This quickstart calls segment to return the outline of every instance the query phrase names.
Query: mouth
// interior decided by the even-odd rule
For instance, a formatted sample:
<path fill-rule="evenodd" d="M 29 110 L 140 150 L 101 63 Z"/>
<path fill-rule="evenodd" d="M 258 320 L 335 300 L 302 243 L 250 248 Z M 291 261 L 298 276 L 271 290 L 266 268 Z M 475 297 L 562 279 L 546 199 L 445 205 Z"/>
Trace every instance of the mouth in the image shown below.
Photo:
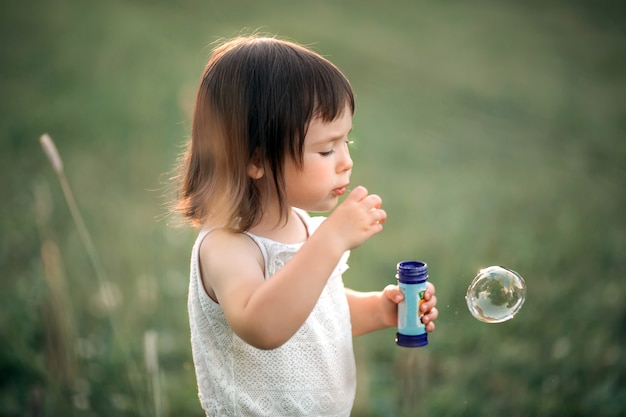
<path fill-rule="evenodd" d="M 332 192 L 332 193 L 337 196 L 339 196 L 343 195 L 347 191 L 347 187 L 348 185 L 333 189 Z"/>

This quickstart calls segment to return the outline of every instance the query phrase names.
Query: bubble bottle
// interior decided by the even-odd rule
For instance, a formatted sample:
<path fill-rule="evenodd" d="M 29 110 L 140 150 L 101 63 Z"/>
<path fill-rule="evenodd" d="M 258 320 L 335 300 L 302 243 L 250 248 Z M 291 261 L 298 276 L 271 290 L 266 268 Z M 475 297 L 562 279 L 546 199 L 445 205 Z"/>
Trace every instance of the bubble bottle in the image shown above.
<path fill-rule="evenodd" d="M 420 306 L 424 301 L 424 296 L 426 289 L 426 282 L 428 278 L 427 264 L 420 261 L 404 261 L 397 264 L 397 279 L 399 288 L 404 295 L 404 300 L 398 304 L 398 328 L 396 340 L 396 345 L 404 347 L 420 347 L 428 345 L 428 340 L 425 326 L 421 320 L 423 315 L 420 310 Z"/>

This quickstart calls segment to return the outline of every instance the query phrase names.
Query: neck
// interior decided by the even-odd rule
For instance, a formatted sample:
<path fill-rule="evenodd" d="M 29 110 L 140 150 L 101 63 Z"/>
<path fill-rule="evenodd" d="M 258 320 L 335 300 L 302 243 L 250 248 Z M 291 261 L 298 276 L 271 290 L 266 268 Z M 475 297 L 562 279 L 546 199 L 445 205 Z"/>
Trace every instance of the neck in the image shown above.
<path fill-rule="evenodd" d="M 263 217 L 259 223 L 250 229 L 250 232 L 256 235 L 277 241 L 283 243 L 299 243 L 305 241 L 308 237 L 308 231 L 303 221 L 293 208 L 289 207 L 287 218 L 280 219 L 280 213 L 277 207 L 273 210 L 264 211 Z"/>

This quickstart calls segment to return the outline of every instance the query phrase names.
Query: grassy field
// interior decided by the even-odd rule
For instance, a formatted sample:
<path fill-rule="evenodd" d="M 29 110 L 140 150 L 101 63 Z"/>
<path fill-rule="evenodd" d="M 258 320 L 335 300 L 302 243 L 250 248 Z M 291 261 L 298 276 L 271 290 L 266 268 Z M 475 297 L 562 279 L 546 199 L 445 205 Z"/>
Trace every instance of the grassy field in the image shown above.
<path fill-rule="evenodd" d="M 215 40 L 257 30 L 296 40 L 329 57 L 350 79 L 357 94 L 353 182 L 381 195 L 389 217 L 384 232 L 353 252 L 345 284 L 359 290 L 375 290 L 394 282 L 395 264 L 404 258 L 425 260 L 438 291 L 440 316 L 427 348 L 409 350 L 395 347 L 393 329 L 355 339 L 359 384 L 353 416 L 620 416 L 626 413 L 626 149 L 626 40 L 624 12 L 618 2 L 509 2 L 341 1 L 298 2 L 210 1 L 120 1 L 34 0 L 0 5 L 0 168 L 0 280 L 0 416 L 200 416 L 190 349 L 186 305 L 189 253 L 195 232 L 167 214 L 168 180 L 189 130 L 191 106 L 201 72 Z M 523 310 L 510 322 L 490 325 L 473 320 L 465 306 L 464 293 L 479 268 L 497 264 L 517 270 L 525 279 L 529 290 Z M 65 172 L 94 243 L 102 270 L 95 270 L 63 197 L 62 189 L 37 140 L 46 131 L 54 138 L 63 159 Z"/>

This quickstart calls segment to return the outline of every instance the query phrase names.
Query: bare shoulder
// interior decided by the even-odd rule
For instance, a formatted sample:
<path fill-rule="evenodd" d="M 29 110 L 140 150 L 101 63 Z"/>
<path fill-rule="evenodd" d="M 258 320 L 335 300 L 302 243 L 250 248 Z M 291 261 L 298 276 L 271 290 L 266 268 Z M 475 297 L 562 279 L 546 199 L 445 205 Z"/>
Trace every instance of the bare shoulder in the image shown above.
<path fill-rule="evenodd" d="M 242 233 L 231 232 L 225 229 L 216 229 L 207 235 L 201 243 L 199 252 L 201 276 L 206 291 L 209 296 L 219 302 L 220 294 L 237 285 L 243 281 L 264 279 L 264 261 L 260 250 L 250 237 Z"/>

